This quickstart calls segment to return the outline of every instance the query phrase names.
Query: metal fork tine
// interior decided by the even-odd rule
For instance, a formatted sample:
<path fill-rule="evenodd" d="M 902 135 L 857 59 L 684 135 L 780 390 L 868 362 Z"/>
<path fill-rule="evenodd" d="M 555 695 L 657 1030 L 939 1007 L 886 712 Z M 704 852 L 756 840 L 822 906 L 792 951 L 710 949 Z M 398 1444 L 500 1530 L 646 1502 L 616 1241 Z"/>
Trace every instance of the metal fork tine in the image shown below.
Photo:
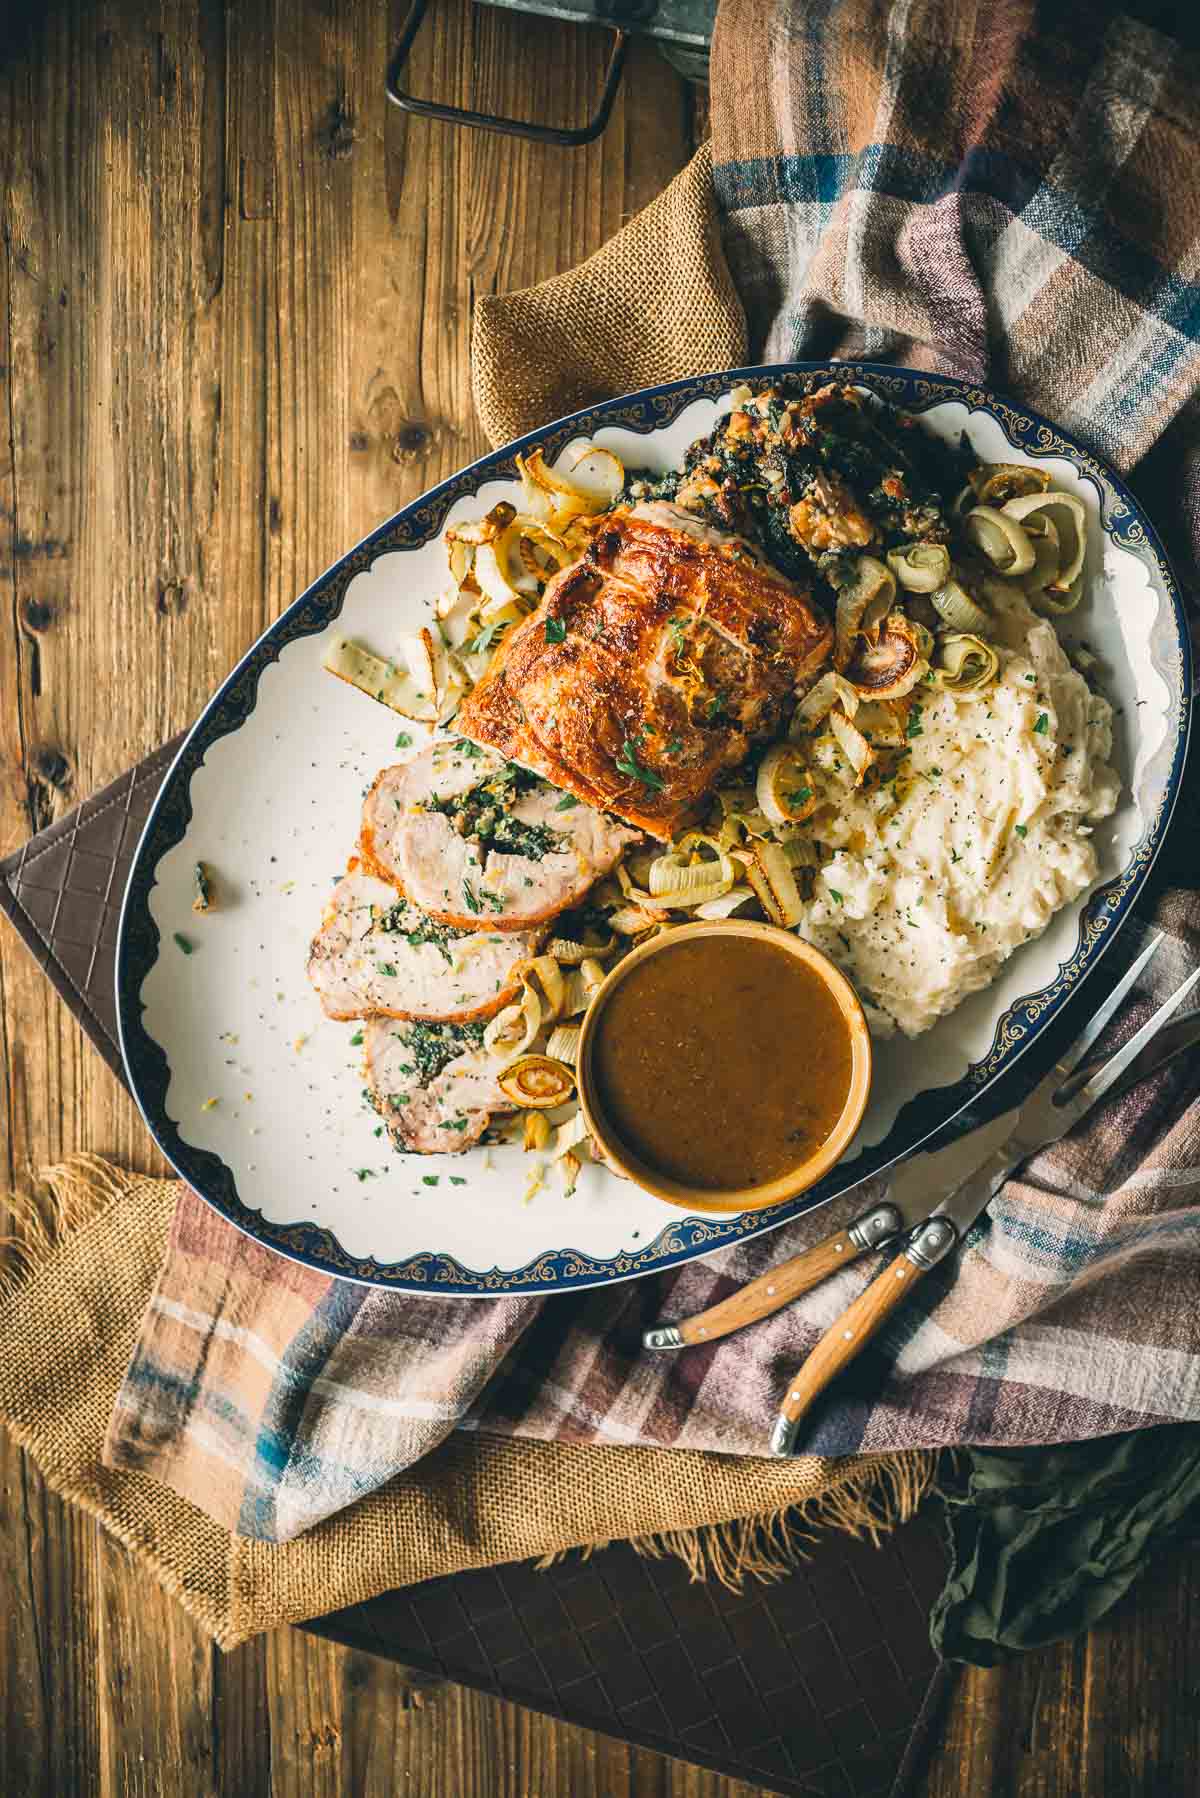
<path fill-rule="evenodd" d="M 1111 1056 L 1083 1086 L 1078 1097 L 1089 1104 L 1102 1097 L 1175 1011 L 1186 996 L 1200 981 L 1200 968 L 1197 968 L 1134 1034 L 1132 1038 Z"/>
<path fill-rule="evenodd" d="M 1075 1041 L 1060 1060 L 1059 1067 L 1063 1073 L 1074 1072 L 1081 1066 L 1084 1057 L 1113 1016 L 1141 973 L 1165 940 L 1165 933 L 1159 932 L 1146 944 Z"/>

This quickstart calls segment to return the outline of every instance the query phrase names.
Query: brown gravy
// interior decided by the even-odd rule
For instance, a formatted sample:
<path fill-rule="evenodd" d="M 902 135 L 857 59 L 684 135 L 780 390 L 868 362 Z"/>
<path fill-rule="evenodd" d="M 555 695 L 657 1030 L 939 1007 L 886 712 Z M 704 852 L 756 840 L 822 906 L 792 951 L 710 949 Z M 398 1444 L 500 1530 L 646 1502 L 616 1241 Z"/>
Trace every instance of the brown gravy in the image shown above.
<path fill-rule="evenodd" d="M 819 975 L 771 943 L 732 933 L 682 941 L 638 964 L 614 990 L 597 1019 L 592 1061 L 598 1105 L 626 1149 L 647 1167 L 698 1189 L 727 1191 L 770 1182 L 798 1167 L 829 1137 L 844 1111 L 851 1083 L 852 1047 L 848 1023 Z"/>

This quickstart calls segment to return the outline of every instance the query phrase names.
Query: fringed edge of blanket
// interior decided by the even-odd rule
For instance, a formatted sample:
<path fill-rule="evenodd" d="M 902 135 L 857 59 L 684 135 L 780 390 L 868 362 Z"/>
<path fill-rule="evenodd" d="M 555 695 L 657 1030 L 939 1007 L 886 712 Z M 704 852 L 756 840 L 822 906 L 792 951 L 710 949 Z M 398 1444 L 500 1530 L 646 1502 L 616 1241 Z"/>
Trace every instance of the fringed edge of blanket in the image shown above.
<path fill-rule="evenodd" d="M 924 1499 L 936 1491 L 939 1451 L 912 1449 L 849 1460 L 826 1490 L 759 1515 L 685 1529 L 656 1532 L 628 1539 L 636 1552 L 649 1558 L 675 1557 L 685 1565 L 693 1582 L 712 1579 L 731 1590 L 740 1590 L 748 1579 L 768 1584 L 785 1578 L 807 1558 L 819 1530 L 832 1528 L 874 1543 L 914 1515 Z M 535 1564 L 542 1571 L 575 1554 L 585 1559 L 611 1544 L 606 1540 L 577 1549 L 565 1549 L 538 1559 Z"/>

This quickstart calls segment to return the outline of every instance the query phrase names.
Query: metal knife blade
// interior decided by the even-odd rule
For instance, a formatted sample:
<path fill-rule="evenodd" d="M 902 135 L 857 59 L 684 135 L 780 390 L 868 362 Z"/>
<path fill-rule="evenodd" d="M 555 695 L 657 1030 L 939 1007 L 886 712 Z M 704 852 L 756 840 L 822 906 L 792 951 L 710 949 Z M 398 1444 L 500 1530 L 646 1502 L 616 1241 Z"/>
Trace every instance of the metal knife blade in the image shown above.
<path fill-rule="evenodd" d="M 1194 1017 L 1190 1030 L 1170 1032 L 1164 1042 L 1154 1041 L 1168 1018 L 1200 980 L 1200 968 L 1159 1006 L 1128 1042 L 1107 1059 L 1067 1102 L 1055 1103 L 1064 1081 L 1063 1063 L 1056 1064 L 1020 1107 L 1007 1115 L 1014 1121 L 1006 1138 L 984 1158 L 971 1175 L 936 1206 L 930 1217 L 949 1218 L 961 1238 L 1017 1165 L 1064 1136 L 1103 1097 L 1118 1084 L 1123 1074 L 1134 1066 L 1140 1079 L 1200 1041 L 1200 1016 Z"/>

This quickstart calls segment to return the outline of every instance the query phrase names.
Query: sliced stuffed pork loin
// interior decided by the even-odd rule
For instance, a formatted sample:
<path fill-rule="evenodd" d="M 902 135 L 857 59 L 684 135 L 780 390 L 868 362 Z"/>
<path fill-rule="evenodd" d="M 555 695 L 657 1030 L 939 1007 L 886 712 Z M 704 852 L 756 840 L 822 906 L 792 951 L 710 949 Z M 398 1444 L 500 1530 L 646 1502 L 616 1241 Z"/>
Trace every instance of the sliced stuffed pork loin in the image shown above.
<path fill-rule="evenodd" d="M 612 868 L 639 833 L 549 785 L 543 778 L 475 744 L 461 740 L 437 744 L 379 775 L 365 800 L 360 845 L 364 864 L 381 878 L 395 882 L 421 910 L 440 922 L 461 928 L 506 932 L 531 929 L 578 902 L 593 883 Z"/>
<path fill-rule="evenodd" d="M 327 1015 L 345 1021 L 375 1015 L 458 1023 L 490 1017 L 517 994 L 521 966 L 537 952 L 541 931 L 502 933 L 493 929 L 457 930 L 427 918 L 390 884 L 382 882 L 354 863 L 332 893 L 310 954 L 307 973 Z"/>
<path fill-rule="evenodd" d="M 450 1025 L 375 1019 L 364 1029 L 364 1069 L 371 1098 L 397 1148 L 425 1154 L 460 1152 L 478 1142 L 493 1115 L 513 1109 L 497 1082 L 509 1056 L 488 1051 L 483 1045 L 484 1024 Z"/>

